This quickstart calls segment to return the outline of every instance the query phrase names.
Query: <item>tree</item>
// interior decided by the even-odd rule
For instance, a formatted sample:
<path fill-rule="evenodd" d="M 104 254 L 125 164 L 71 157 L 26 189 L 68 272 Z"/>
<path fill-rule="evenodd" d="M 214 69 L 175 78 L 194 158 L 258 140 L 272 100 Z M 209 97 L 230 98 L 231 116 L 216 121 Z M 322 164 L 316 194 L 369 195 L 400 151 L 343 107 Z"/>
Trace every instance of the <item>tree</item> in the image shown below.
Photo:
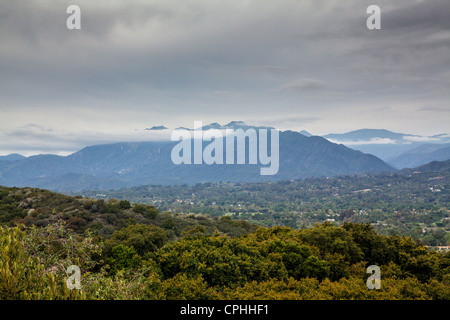
<path fill-rule="evenodd" d="M 125 210 L 131 208 L 131 205 L 129 201 L 125 200 L 121 200 L 119 203 L 119 208 Z"/>
<path fill-rule="evenodd" d="M 131 225 L 116 231 L 112 234 L 111 238 L 105 241 L 107 253 L 108 255 L 112 248 L 120 244 L 129 247 L 133 247 L 139 255 L 144 256 L 147 252 L 152 252 L 162 247 L 167 241 L 167 235 L 164 229 L 152 225 L 134 224 L 136 225 Z"/>
<path fill-rule="evenodd" d="M 85 298 L 84 294 L 76 289 L 69 291 L 61 274 L 54 274 L 45 270 L 44 265 L 40 264 L 39 260 L 36 256 L 30 255 L 27 251 L 25 240 L 25 232 L 16 227 L 12 228 L 5 227 L 0 227 L 0 300 L 23 299 L 70 299 Z"/>
<path fill-rule="evenodd" d="M 118 271 L 128 269 L 133 269 L 138 268 L 141 264 L 141 258 L 133 247 L 128 247 L 120 244 L 112 248 L 112 252 L 111 257 L 109 260 L 110 266 L 110 271 L 114 276 Z"/>
<path fill-rule="evenodd" d="M 146 212 L 146 206 L 144 205 L 139 204 L 135 204 L 133 207 L 133 211 L 136 213 L 143 214 Z"/>
<path fill-rule="evenodd" d="M 162 282 L 157 286 L 157 290 L 154 290 L 151 285 L 146 288 L 147 296 L 151 299 L 183 300 L 205 300 L 210 298 L 207 284 L 200 275 L 193 276 L 189 276 L 184 273 L 180 273 L 175 276 Z"/>
<path fill-rule="evenodd" d="M 315 225 L 313 228 L 301 230 L 300 237 L 303 241 L 318 248 L 320 252 L 320 257 L 323 259 L 329 254 L 337 253 L 343 255 L 347 261 L 354 263 L 360 261 L 364 255 L 361 249 L 353 239 L 350 233 L 345 228 L 333 226 L 331 223 L 325 222 L 326 223 Z"/>

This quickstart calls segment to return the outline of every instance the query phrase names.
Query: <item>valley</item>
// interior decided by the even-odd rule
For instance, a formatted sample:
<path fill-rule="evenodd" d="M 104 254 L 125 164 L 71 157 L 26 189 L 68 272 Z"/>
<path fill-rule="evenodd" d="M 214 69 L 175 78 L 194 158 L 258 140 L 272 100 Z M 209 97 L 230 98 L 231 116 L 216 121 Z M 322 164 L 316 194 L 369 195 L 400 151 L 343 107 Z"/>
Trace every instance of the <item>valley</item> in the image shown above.
<path fill-rule="evenodd" d="M 450 193 L 450 160 L 443 162 L 436 162 L 411 170 L 404 170 L 396 173 L 344 176 L 325 178 L 313 178 L 262 183 L 207 183 L 190 186 L 169 186 L 147 185 L 115 190 L 89 191 L 81 192 L 82 196 L 108 200 L 112 198 L 153 205 L 162 211 L 174 213 L 191 213 L 207 215 L 214 217 L 230 216 L 234 219 L 242 219 L 265 227 L 286 226 L 294 228 L 306 228 L 325 221 L 330 221 L 339 225 L 347 222 L 370 223 L 379 233 L 388 235 L 394 233 L 411 236 L 427 245 L 433 246 L 450 244 L 450 210 L 448 201 Z"/>

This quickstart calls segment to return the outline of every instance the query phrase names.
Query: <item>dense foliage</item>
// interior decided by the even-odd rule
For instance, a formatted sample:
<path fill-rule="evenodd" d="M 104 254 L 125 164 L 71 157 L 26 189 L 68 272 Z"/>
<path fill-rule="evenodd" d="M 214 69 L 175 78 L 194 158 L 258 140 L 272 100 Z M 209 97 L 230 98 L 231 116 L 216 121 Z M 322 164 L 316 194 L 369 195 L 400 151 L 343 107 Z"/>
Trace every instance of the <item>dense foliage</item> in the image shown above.
<path fill-rule="evenodd" d="M 419 172 L 415 171 L 403 173 L 360 176 L 347 176 L 266 183 L 206 183 L 193 186 L 142 186 L 119 190 L 88 192 L 84 192 L 85 196 L 125 199 L 135 202 L 151 204 L 160 210 L 183 213 L 199 213 L 217 217 L 228 215 L 235 219 L 242 219 L 264 226 L 270 227 L 280 225 L 295 228 L 306 228 L 329 219 L 340 225 L 346 222 L 371 223 L 379 233 L 389 235 L 393 233 L 409 236 L 429 246 L 439 246 L 450 245 L 450 209 L 448 201 L 450 197 L 450 172 L 446 171 Z"/>
<path fill-rule="evenodd" d="M 230 237 L 217 233 L 207 236 L 197 232 L 173 241 L 167 240 L 164 229 L 155 226 L 133 225 L 116 230 L 109 239 L 96 238 L 88 232 L 80 235 L 66 228 L 63 223 L 55 223 L 42 227 L 30 226 L 0 227 L 0 299 L 7 299 L 446 299 L 450 299 L 450 254 L 430 252 L 415 243 L 411 238 L 377 235 L 370 225 L 348 223 L 339 227 L 326 223 L 305 230 L 295 230 L 286 227 L 260 228 L 254 232 L 237 237 Z M 378 264 L 382 271 L 381 290 L 369 290 L 366 286 L 366 267 L 370 264 Z M 74 264 L 81 268 L 81 289 L 68 290 L 66 268 Z"/>
<path fill-rule="evenodd" d="M 381 235 L 371 224 L 345 221 L 338 225 L 329 222 L 319 223 L 307 228 L 296 229 L 284 226 L 262 227 L 226 216 L 210 218 L 200 215 L 161 212 L 152 205 L 133 204 L 126 200 L 99 200 L 62 195 L 39 189 L 1 188 L 0 195 L 0 299 L 439 299 L 450 300 L 450 255 L 429 250 L 409 237 L 397 235 Z M 366 283 L 369 276 L 365 269 L 370 265 L 378 265 L 381 270 L 381 289 L 368 290 Z M 69 275 L 65 272 L 70 265 L 77 265 L 81 271 L 81 288 L 70 290 L 66 284 Z"/>
<path fill-rule="evenodd" d="M 228 217 L 220 217 L 210 218 L 204 215 L 196 214 L 172 214 L 168 212 L 161 212 L 152 205 L 135 204 L 131 205 L 129 201 L 113 199 L 108 200 L 83 198 L 79 196 L 73 197 L 34 188 L 9 188 L 0 186 L 0 224 L 7 224 L 13 226 L 17 224 L 44 226 L 57 221 L 65 221 L 76 233 L 82 233 L 87 230 L 98 236 L 109 237 L 116 229 L 136 224 L 150 224 L 165 229 L 168 238 L 173 239 L 179 237 L 196 226 L 201 227 L 205 234 L 212 234 L 216 230 L 232 236 L 238 236 L 256 230 L 257 226 L 242 220 L 233 220 Z"/>

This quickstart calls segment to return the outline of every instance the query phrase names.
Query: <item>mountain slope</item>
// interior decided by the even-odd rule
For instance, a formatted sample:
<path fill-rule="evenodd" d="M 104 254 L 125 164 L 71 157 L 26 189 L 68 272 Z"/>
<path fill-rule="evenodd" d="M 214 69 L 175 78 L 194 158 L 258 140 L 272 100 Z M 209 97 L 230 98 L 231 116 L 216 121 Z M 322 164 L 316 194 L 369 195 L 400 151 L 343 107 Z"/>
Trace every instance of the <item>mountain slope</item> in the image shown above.
<path fill-rule="evenodd" d="M 399 171 L 399 174 L 411 174 L 415 172 L 427 173 L 430 172 L 440 173 L 441 172 L 450 173 L 450 158 L 449 160 L 441 161 L 433 161 L 429 163 L 413 168 L 406 168 Z"/>
<path fill-rule="evenodd" d="M 307 137 L 297 132 L 287 131 L 280 133 L 279 170 L 276 175 L 268 176 L 260 175 L 261 164 L 229 165 L 205 165 L 174 165 L 171 160 L 171 150 L 178 142 L 167 141 L 153 142 L 117 143 L 87 147 L 66 157 L 50 155 L 34 156 L 5 165 L 0 166 L 0 184 L 10 186 L 23 186 L 40 187 L 61 191 L 91 189 L 107 189 L 146 184 L 193 184 L 201 182 L 217 182 L 221 181 L 246 182 L 272 181 L 363 173 L 384 172 L 392 172 L 394 169 L 376 157 L 332 143 L 318 136 Z M 210 143 L 204 142 L 203 147 Z"/>
<path fill-rule="evenodd" d="M 15 161 L 24 159 L 27 158 L 19 154 L 15 153 L 4 156 L 0 156 L 0 161 Z"/>
<path fill-rule="evenodd" d="M 97 235 L 108 237 L 116 230 L 130 223 L 150 225 L 166 228 L 170 237 L 178 237 L 184 231 L 201 226 L 205 233 L 212 235 L 216 229 L 231 236 L 246 234 L 257 229 L 257 225 L 240 220 L 236 221 L 228 218 L 212 218 L 205 216 L 200 218 L 194 215 L 184 214 L 172 215 L 166 212 L 159 212 L 153 205 L 132 204 L 127 201 L 120 202 L 112 199 L 108 201 L 77 197 L 73 197 L 36 188 L 12 188 L 0 186 L 0 224 L 19 224 L 43 226 L 57 222 L 66 222 L 74 232 L 83 234 L 88 228 Z M 168 226 L 166 221 L 172 221 Z"/>
<path fill-rule="evenodd" d="M 301 130 L 299 133 L 307 137 L 311 137 L 312 135 L 312 134 L 305 130 Z"/>
<path fill-rule="evenodd" d="M 428 163 L 432 161 L 442 161 L 450 159 L 450 143 L 445 144 L 424 144 L 410 150 L 396 157 L 387 160 L 388 163 L 393 166 L 400 169 L 405 168 L 413 168 L 420 165 Z"/>

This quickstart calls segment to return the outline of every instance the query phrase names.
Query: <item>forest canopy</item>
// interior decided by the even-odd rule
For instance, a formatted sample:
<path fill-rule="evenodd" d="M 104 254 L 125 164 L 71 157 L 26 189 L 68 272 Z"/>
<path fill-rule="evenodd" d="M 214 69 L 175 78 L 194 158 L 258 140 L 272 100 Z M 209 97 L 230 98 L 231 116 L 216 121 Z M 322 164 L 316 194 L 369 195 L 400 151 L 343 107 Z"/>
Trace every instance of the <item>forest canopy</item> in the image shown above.
<path fill-rule="evenodd" d="M 431 251 L 410 237 L 378 234 L 370 223 L 345 222 L 339 226 L 330 222 L 318 223 L 311 227 L 299 229 L 283 226 L 263 227 L 241 220 L 234 220 L 229 217 L 209 217 L 200 215 L 163 213 L 151 205 L 133 204 L 113 199 L 108 201 L 66 196 L 39 189 L 2 188 L 0 194 L 1 215 L 0 236 L 0 299 L 199 299 L 206 300 L 239 299 L 294 299 L 298 300 L 325 299 L 423 299 L 450 300 L 450 254 Z M 370 274 L 365 271 L 369 265 L 378 265 L 381 271 L 381 289 L 368 290 L 367 283 Z M 80 269 L 80 289 L 69 289 L 67 268 L 74 265 Z"/>

